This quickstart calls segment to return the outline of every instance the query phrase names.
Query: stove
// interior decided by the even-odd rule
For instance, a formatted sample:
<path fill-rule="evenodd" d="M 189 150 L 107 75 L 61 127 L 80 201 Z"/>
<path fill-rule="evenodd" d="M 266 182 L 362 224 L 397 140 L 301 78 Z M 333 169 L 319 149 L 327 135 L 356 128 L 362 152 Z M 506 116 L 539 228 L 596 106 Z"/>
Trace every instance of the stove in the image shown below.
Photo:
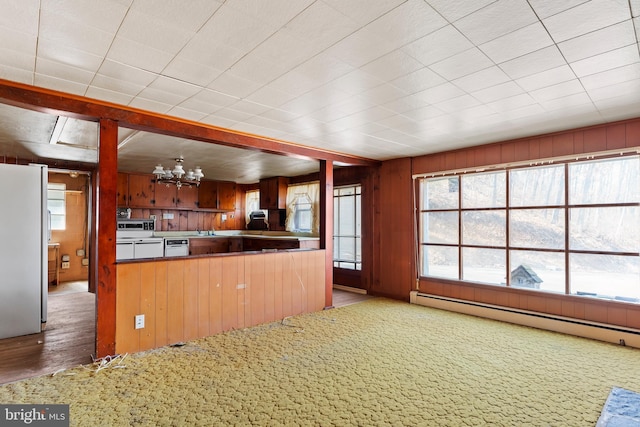
<path fill-rule="evenodd" d="M 155 220 L 139 219 L 118 219 L 117 223 L 116 240 L 116 261 L 122 260 L 152 258 L 164 257 L 164 240 L 160 237 L 154 237 L 155 224 Z"/>

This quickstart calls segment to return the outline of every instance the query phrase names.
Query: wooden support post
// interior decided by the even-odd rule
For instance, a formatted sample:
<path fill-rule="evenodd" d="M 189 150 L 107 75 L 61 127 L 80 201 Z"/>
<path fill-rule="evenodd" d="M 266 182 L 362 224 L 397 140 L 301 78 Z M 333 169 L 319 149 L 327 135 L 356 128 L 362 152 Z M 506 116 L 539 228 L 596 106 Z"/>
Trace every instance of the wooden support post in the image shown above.
<path fill-rule="evenodd" d="M 334 211 L 333 202 L 333 165 L 332 161 L 320 160 L 320 167 L 320 248 L 325 250 L 325 308 L 331 308 L 333 305 L 332 300 L 333 278 L 333 231 L 334 227 L 333 222 L 334 220 L 333 215 Z"/>
<path fill-rule="evenodd" d="M 116 216 L 117 194 L 117 148 L 118 126 L 116 121 L 108 119 L 100 119 L 100 126 L 97 177 L 96 181 L 97 189 L 96 214 L 97 236 L 97 282 L 96 309 L 96 358 L 115 354 L 116 321 Z"/>

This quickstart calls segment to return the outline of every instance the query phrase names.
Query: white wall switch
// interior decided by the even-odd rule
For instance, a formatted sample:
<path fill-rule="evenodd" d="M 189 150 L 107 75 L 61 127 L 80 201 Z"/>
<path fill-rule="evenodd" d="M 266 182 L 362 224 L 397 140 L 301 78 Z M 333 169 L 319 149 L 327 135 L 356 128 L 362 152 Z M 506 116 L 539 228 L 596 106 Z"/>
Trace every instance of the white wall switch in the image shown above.
<path fill-rule="evenodd" d="M 163 213 L 163 219 L 174 219 L 174 214 L 172 213 Z"/>
<path fill-rule="evenodd" d="M 222 214 L 221 216 L 221 220 L 224 221 L 228 220 L 227 219 L 227 214 Z"/>
<path fill-rule="evenodd" d="M 136 315 L 135 318 L 135 329 L 140 329 L 144 328 L 145 321 L 145 317 L 142 313 L 141 315 Z"/>
<path fill-rule="evenodd" d="M 85 253 L 84 250 L 85 249 L 77 249 L 76 254 L 77 256 L 82 257 L 83 257 Z"/>

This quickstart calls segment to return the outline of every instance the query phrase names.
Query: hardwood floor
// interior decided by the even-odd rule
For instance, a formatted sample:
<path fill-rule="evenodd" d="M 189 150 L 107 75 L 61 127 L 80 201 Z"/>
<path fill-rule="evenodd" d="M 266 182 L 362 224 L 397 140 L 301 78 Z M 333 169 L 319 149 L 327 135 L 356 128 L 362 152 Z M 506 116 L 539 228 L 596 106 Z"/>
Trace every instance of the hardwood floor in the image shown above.
<path fill-rule="evenodd" d="M 352 292 L 334 288 L 333 291 L 333 306 L 336 308 L 346 306 L 368 300 L 369 299 L 375 298 L 374 296 Z"/>
<path fill-rule="evenodd" d="M 45 331 L 40 333 L 0 340 L 0 384 L 8 383 L 27 378 L 56 372 L 56 371 L 92 362 L 92 356 L 95 352 L 95 295 L 88 292 L 71 292 L 72 286 L 64 288 L 62 286 L 56 291 L 50 292 L 48 300 L 48 319 Z"/>
<path fill-rule="evenodd" d="M 86 282 L 72 282 L 54 287 L 50 290 L 48 302 L 48 320 L 45 332 L 0 340 L 0 385 L 36 376 L 53 373 L 59 370 L 90 363 L 95 352 L 95 295 L 86 291 Z M 337 308 L 368 300 L 375 297 L 337 289 L 333 289 L 333 305 Z"/>

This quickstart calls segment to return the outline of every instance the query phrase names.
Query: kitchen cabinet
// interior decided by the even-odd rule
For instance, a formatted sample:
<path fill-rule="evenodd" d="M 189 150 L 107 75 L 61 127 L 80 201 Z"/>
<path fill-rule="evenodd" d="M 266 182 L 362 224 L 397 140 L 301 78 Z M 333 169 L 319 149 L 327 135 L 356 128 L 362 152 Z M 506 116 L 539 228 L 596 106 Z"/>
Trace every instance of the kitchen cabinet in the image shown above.
<path fill-rule="evenodd" d="M 188 187 L 184 186 L 179 189 L 174 185 L 168 185 L 161 183 L 155 183 L 155 202 L 154 206 L 157 208 L 190 208 L 194 209 L 198 207 L 198 187 Z"/>
<path fill-rule="evenodd" d="M 145 208 L 150 208 L 154 207 L 155 193 L 156 187 L 154 177 L 153 175 L 145 174 L 128 174 L 128 207 Z"/>
<path fill-rule="evenodd" d="M 300 247 L 300 243 L 298 239 L 284 239 L 254 238 L 247 237 L 245 236 L 243 240 L 243 250 L 246 251 L 278 250 L 289 249 L 296 249 Z"/>
<path fill-rule="evenodd" d="M 189 255 L 199 255 L 221 253 L 225 253 L 230 252 L 230 239 L 225 237 L 213 237 L 209 238 L 203 237 L 189 239 Z"/>
<path fill-rule="evenodd" d="M 259 186 L 260 192 L 260 209 L 266 209 L 270 210 L 277 209 L 286 209 L 286 198 L 289 179 L 285 177 L 274 177 L 260 180 Z"/>
<path fill-rule="evenodd" d="M 117 207 L 127 207 L 129 204 L 129 175 L 125 173 L 118 173 L 117 178 Z"/>
<path fill-rule="evenodd" d="M 232 211 L 236 209 L 236 183 L 228 181 L 202 181 L 199 188 L 199 192 L 198 196 L 200 208 L 221 210 L 228 211 Z"/>

